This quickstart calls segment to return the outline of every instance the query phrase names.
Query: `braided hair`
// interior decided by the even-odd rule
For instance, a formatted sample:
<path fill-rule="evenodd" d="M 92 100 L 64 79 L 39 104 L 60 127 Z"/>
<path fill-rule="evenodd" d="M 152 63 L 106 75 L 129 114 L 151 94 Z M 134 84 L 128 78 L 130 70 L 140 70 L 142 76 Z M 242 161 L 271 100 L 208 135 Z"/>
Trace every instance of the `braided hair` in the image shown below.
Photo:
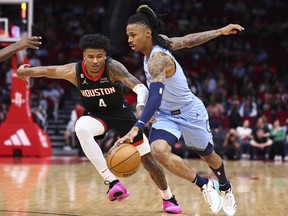
<path fill-rule="evenodd" d="M 161 21 L 152 9 L 146 5 L 142 5 L 138 7 L 137 12 L 128 19 L 127 25 L 132 24 L 142 24 L 147 26 L 151 29 L 152 33 L 152 40 L 153 44 L 158 45 L 164 48 L 164 49 L 171 50 L 171 42 L 166 40 L 162 37 L 160 36 L 158 32 L 162 29 L 163 25 Z"/>

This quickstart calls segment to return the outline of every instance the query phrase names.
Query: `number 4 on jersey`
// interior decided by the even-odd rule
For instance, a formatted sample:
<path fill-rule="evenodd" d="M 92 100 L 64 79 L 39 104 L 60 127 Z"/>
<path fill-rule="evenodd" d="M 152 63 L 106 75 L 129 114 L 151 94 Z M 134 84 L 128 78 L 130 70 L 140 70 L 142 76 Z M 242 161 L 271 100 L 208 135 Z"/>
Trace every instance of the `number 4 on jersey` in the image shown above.
<path fill-rule="evenodd" d="M 103 99 L 101 97 L 99 100 L 99 107 L 107 107 L 107 106 Z"/>

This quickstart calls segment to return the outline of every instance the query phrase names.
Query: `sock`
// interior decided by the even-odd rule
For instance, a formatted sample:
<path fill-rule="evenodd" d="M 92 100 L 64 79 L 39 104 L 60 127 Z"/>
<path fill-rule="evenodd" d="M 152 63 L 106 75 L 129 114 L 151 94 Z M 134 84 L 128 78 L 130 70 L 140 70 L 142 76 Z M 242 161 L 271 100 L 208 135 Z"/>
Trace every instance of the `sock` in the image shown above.
<path fill-rule="evenodd" d="M 221 165 L 218 169 L 214 169 L 210 166 L 211 169 L 216 176 L 219 182 L 219 189 L 223 191 L 223 190 L 227 190 L 231 187 L 230 183 L 226 177 L 224 169 L 224 166 L 223 161 Z"/>
<path fill-rule="evenodd" d="M 230 182 L 227 180 L 228 181 L 224 184 L 219 184 L 219 190 L 221 191 L 225 191 L 229 189 L 230 188 L 231 188 Z"/>
<path fill-rule="evenodd" d="M 106 167 L 105 169 L 100 172 L 99 172 L 102 177 L 103 177 L 104 181 L 108 181 L 111 182 L 115 180 L 117 180 L 117 178 L 112 174 L 110 170 Z"/>
<path fill-rule="evenodd" d="M 170 189 L 168 185 L 168 188 L 165 190 L 164 191 L 160 190 L 162 197 L 164 200 L 169 200 L 172 196 L 171 190 Z"/>
<path fill-rule="evenodd" d="M 208 179 L 207 179 L 200 177 L 197 173 L 196 176 L 193 182 L 192 183 L 197 185 L 198 187 L 202 188 L 203 186 L 204 185 L 208 183 Z"/>

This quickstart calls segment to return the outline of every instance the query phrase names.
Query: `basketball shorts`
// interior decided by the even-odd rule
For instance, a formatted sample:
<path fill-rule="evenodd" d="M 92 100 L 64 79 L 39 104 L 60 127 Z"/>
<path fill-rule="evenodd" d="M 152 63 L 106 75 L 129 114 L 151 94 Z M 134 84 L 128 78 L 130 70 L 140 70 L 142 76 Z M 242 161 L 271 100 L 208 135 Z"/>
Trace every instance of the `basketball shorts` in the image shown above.
<path fill-rule="evenodd" d="M 94 113 L 90 112 L 88 116 L 90 116 L 101 122 L 106 129 L 106 131 L 110 130 L 110 129 L 114 130 L 118 137 L 122 137 L 127 134 L 137 121 L 137 119 L 132 110 L 128 105 L 127 107 L 119 109 L 120 110 L 115 110 L 115 112 L 106 114 L 104 113 Z M 146 136 L 145 135 L 144 136 L 142 131 L 139 131 L 138 135 L 134 138 L 132 145 L 136 147 L 139 152 L 141 156 L 151 152 L 149 142 Z M 101 135 L 103 136 L 98 136 L 95 138 L 99 139 L 104 138 L 105 134 Z M 86 113 L 84 111 L 84 115 L 87 115 Z"/>
<path fill-rule="evenodd" d="M 191 103 L 182 108 L 178 110 L 174 110 L 166 111 L 162 110 L 156 112 L 155 116 L 157 121 L 151 126 L 157 130 L 151 129 L 150 139 L 151 143 L 157 139 L 157 131 L 162 130 L 174 136 L 179 140 L 180 137 L 183 136 L 186 145 L 191 148 L 197 150 L 204 151 L 210 142 L 213 146 L 213 140 L 208 118 L 208 114 L 206 109 L 203 103 L 199 98 L 195 97 Z M 169 143 L 170 140 L 168 140 L 170 136 L 163 136 L 160 138 L 165 140 Z M 153 141 L 151 137 L 154 139 Z"/>

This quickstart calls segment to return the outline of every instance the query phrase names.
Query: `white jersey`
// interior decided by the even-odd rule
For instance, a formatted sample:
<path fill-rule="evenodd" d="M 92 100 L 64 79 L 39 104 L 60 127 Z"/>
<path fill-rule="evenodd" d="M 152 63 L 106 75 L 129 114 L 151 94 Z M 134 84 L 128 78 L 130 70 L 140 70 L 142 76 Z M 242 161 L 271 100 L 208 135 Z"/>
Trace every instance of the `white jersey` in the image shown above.
<path fill-rule="evenodd" d="M 191 91 L 189 88 L 187 80 L 182 68 L 173 56 L 170 51 L 167 50 L 157 45 L 152 50 L 148 59 L 144 56 L 144 69 L 148 87 L 149 88 L 151 80 L 151 75 L 149 72 L 147 62 L 154 54 L 156 52 L 161 52 L 166 54 L 170 56 L 174 61 L 176 66 L 176 70 L 175 74 L 171 77 L 166 79 L 166 82 L 164 83 L 165 87 L 162 97 L 161 105 L 158 110 L 168 111 L 180 109 L 188 104 L 192 102 L 195 97 L 195 96 Z"/>

